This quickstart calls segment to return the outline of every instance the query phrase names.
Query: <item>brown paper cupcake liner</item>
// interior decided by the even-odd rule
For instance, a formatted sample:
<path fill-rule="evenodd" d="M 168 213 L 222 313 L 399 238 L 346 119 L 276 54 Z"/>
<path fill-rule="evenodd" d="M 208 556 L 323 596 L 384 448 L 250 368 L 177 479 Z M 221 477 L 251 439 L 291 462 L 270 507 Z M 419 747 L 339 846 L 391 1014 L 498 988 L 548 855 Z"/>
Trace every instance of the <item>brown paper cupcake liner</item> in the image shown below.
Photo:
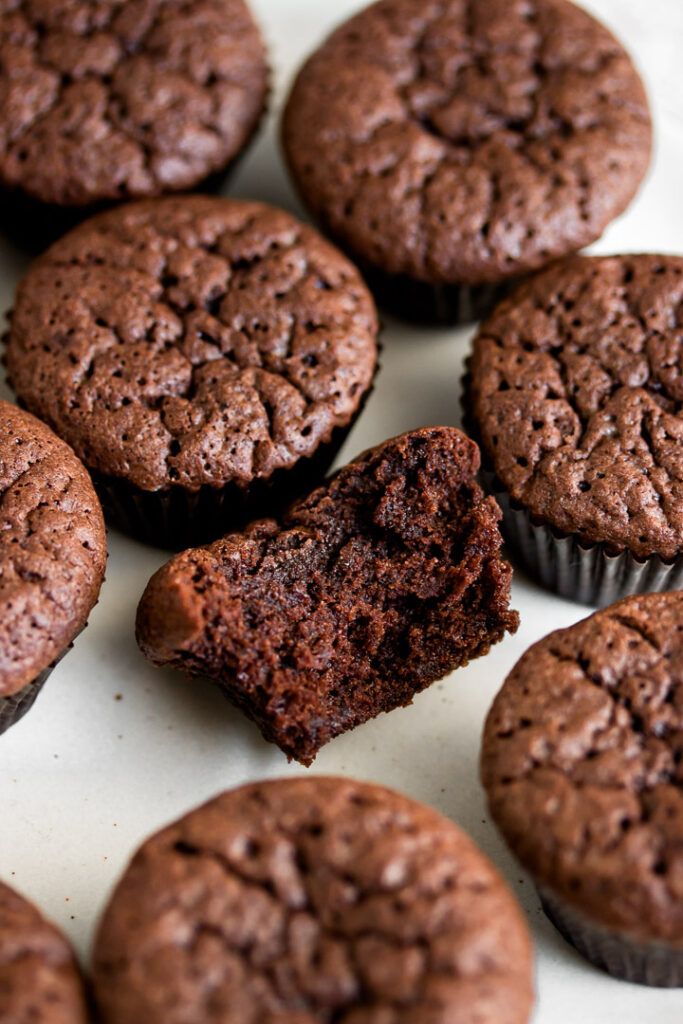
<path fill-rule="evenodd" d="M 31 197 L 20 191 L 0 188 L 0 223 L 3 234 L 16 246 L 30 255 L 36 256 L 58 239 L 84 221 L 117 205 L 117 199 L 105 200 L 80 207 L 58 206 Z M 217 194 L 228 186 L 244 154 L 239 154 L 234 161 L 223 170 L 216 172 L 197 184 L 190 192 Z"/>
<path fill-rule="evenodd" d="M 350 247 L 330 226 L 326 220 L 309 209 L 313 220 L 321 232 L 329 238 L 355 265 L 361 273 L 377 304 L 382 310 L 410 323 L 437 326 L 467 324 L 482 319 L 520 283 L 521 278 L 516 278 L 497 283 L 468 286 L 442 283 L 436 284 L 420 281 L 406 274 L 390 274 L 366 260 Z M 301 196 L 302 202 L 307 205 L 305 198 Z"/>
<path fill-rule="evenodd" d="M 73 646 L 74 641 L 83 630 L 84 626 L 64 650 L 53 662 L 40 672 L 37 676 L 18 691 L 5 697 L 0 697 L 0 735 L 6 731 L 20 720 L 30 709 L 34 703 L 47 679 L 58 664 Z"/>
<path fill-rule="evenodd" d="M 565 534 L 553 527 L 536 520 L 526 508 L 512 498 L 491 467 L 486 455 L 482 450 L 481 482 L 485 490 L 496 498 L 503 514 L 501 531 L 514 559 L 537 583 L 561 596 L 589 606 L 605 607 L 624 597 L 644 593 L 683 589 L 683 556 L 668 563 L 655 555 L 639 560 L 628 551 L 613 552 L 606 543 L 582 541 L 578 536 Z M 462 407 L 465 431 L 479 444 L 479 436 L 468 406 L 469 374 L 463 377 Z"/>
<path fill-rule="evenodd" d="M 334 428 L 330 441 L 320 445 L 310 457 L 300 459 L 292 468 L 277 470 L 267 481 L 255 480 L 245 488 L 232 483 L 220 488 L 205 486 L 194 492 L 185 491 L 179 487 L 155 491 L 144 491 L 124 481 L 91 471 L 93 482 L 101 502 L 105 517 L 109 524 L 150 545 L 176 550 L 207 543 L 260 517 L 276 515 L 299 496 L 321 483 L 364 404 L 364 399 L 353 421 L 347 426 Z"/>
<path fill-rule="evenodd" d="M 659 942 L 644 942 L 611 931 L 589 921 L 560 898 L 546 888 L 539 888 L 539 894 L 545 914 L 560 933 L 583 956 L 595 966 L 617 978 L 631 982 L 656 987 L 683 987 L 683 948 Z"/>
<path fill-rule="evenodd" d="M 471 287 L 448 284 L 432 284 L 416 280 L 406 275 L 391 275 L 371 265 L 358 260 L 356 254 L 348 253 L 356 261 L 379 306 L 406 321 L 426 325 L 454 325 L 470 323 L 482 319 L 504 298 L 518 281 L 477 285 Z"/>
<path fill-rule="evenodd" d="M 522 566 L 537 582 L 561 596 L 592 606 L 605 607 L 624 597 L 636 594 L 683 589 L 683 557 L 669 563 L 654 555 L 639 561 L 627 550 L 612 554 L 607 544 L 582 542 L 578 537 L 564 534 L 545 524 L 535 522 L 529 511 L 512 499 L 494 473 L 482 468 L 482 480 L 487 493 L 493 493 L 503 512 L 501 531 L 509 547 L 515 551 Z"/>
<path fill-rule="evenodd" d="M 0 699 L 0 735 L 21 719 L 33 705 L 45 681 L 52 671 L 52 665 L 31 682 L 15 693 Z"/>

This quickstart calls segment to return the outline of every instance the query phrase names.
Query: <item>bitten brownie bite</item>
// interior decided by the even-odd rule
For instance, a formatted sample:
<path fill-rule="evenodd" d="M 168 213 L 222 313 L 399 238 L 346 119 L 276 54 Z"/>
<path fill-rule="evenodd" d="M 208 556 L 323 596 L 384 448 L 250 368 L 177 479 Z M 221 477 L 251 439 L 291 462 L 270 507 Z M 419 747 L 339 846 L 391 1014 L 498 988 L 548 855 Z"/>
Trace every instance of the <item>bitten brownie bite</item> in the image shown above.
<path fill-rule="evenodd" d="M 34 906 L 7 886 L 0 882 L 0 1020 L 5 1024 L 88 1024 L 89 1018 L 87 1011 L 84 987 L 75 957 L 67 941 L 53 925 L 44 919 Z"/>
<path fill-rule="evenodd" d="M 608 30 L 569 0 L 380 0 L 341 25 L 309 59 L 296 79 L 284 114 L 283 144 L 292 175 L 304 201 L 324 226 L 357 260 L 380 301 L 411 319 L 477 319 L 500 297 L 504 284 L 598 239 L 609 222 L 627 207 L 646 172 L 650 156 L 651 128 L 646 93 L 629 57 Z"/>
<path fill-rule="evenodd" d="M 261 520 L 206 547 L 182 552 L 160 569 L 150 581 L 137 610 L 137 638 L 143 652 L 156 665 L 166 664 L 216 679 L 227 696 L 258 724 L 265 738 L 277 744 L 290 757 L 309 765 L 324 742 L 382 712 L 410 703 L 416 692 L 483 653 L 519 624 L 517 613 L 509 610 L 511 568 L 500 557 L 499 511 L 493 499 L 485 498 L 474 479 L 479 463 L 478 447 L 455 428 L 434 427 L 407 433 L 363 454 L 276 520 Z"/>
<path fill-rule="evenodd" d="M 57 660 L 61 657 L 84 626 L 98 596 L 106 565 L 106 540 L 102 512 L 88 474 L 71 449 L 36 418 L 8 403 L 0 400 L 0 733 L 16 722 L 30 708 Z"/>
<path fill-rule="evenodd" d="M 495 476 L 490 483 L 504 512 L 503 531 L 536 578 L 561 593 L 593 604 L 604 604 L 632 592 L 670 589 L 683 584 L 683 387 L 680 352 L 683 323 L 683 257 L 647 254 L 603 257 L 576 257 L 560 262 L 520 286 L 482 325 L 474 342 L 465 397 L 472 433 L 481 445 L 484 468 Z"/>
<path fill-rule="evenodd" d="M 260 203 L 186 195 L 125 205 L 92 218 L 58 241 L 30 267 L 18 288 L 7 343 L 6 363 L 11 384 L 22 401 L 71 444 L 93 474 L 107 517 L 118 526 L 152 543 L 176 548 L 212 539 L 258 515 L 273 511 L 319 482 L 362 406 L 376 370 L 378 323 L 374 304 L 356 269 L 318 233 L 286 213 Z"/>
<path fill-rule="evenodd" d="M 588 959 L 616 976 L 635 982 L 664 986 L 683 986 L 683 592 L 631 596 L 568 628 L 551 633 L 525 653 L 509 675 L 488 716 L 483 737 L 482 774 L 491 813 L 514 853 L 535 879 L 547 913 L 561 931 Z"/>
<path fill-rule="evenodd" d="M 139 849 L 118 885 L 100 923 L 94 950 L 94 989 L 103 1024 L 365 1024 L 526 1024 L 533 1000 L 531 942 L 522 914 L 494 867 L 457 826 L 429 808 L 382 787 L 340 778 L 313 777 L 261 782 L 224 793 L 155 835 Z"/>
<path fill-rule="evenodd" d="M 215 172 L 222 171 L 245 146 L 263 112 L 267 87 L 267 69 L 262 39 L 244 0 L 97 0 L 12 0 L 3 4 L 0 27 L 0 185 L 49 205 L 86 207 L 103 200 L 118 200 L 190 189 Z"/>

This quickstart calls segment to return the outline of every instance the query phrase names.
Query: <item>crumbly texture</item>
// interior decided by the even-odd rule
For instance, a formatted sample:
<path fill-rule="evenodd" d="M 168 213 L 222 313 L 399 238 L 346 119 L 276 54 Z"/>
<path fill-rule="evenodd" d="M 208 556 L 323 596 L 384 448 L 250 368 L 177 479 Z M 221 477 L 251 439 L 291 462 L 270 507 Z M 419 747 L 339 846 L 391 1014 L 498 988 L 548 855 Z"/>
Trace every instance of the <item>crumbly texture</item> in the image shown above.
<path fill-rule="evenodd" d="M 257 783 L 223 794 L 150 839 L 136 855 L 114 893 L 100 926 L 94 953 L 95 989 L 104 1024 L 175 1024 L 201 1020 L 210 1024 L 511 1024 L 526 1022 L 532 1002 L 531 943 L 520 910 L 494 868 L 460 829 L 430 809 L 389 790 L 348 779 L 321 777 Z"/>
<path fill-rule="evenodd" d="M 422 281 L 468 285 L 498 281 L 541 266 L 596 239 L 610 221 L 628 205 L 648 166 L 652 128 L 644 88 L 627 54 L 605 28 L 567 0 L 381 0 L 341 26 L 309 60 L 297 78 L 284 116 L 284 145 L 293 176 L 305 201 L 325 226 L 357 256 L 391 274 L 405 274 Z"/>
<path fill-rule="evenodd" d="M 15 693 L 32 680 L 60 655 L 83 627 L 100 591 L 106 563 L 106 540 L 102 512 L 88 474 L 68 446 L 31 415 L 6 402 L 0 400 L 0 698 Z"/>
<path fill-rule="evenodd" d="M 522 504 L 533 516 L 567 534 L 576 534 L 587 542 L 604 542 L 614 551 L 627 549 L 639 558 L 655 554 L 671 560 L 683 550 L 683 378 L 680 351 L 683 322 L 683 257 L 641 255 L 633 256 L 568 259 L 519 287 L 485 322 L 474 342 L 467 401 L 484 456 L 513 499 Z"/>
<path fill-rule="evenodd" d="M 389 441 L 360 457 L 307 497 L 294 504 L 281 521 L 262 520 L 207 547 L 188 550 L 169 561 L 150 581 L 138 609 L 137 634 L 142 651 L 157 665 L 168 664 L 217 679 L 228 697 L 258 724 L 265 737 L 306 765 L 326 741 L 382 712 L 410 703 L 415 693 L 480 654 L 517 626 L 517 614 L 509 610 L 511 569 L 500 557 L 499 510 L 493 499 L 486 499 L 474 479 L 480 457 L 476 445 L 454 428 L 424 428 Z"/>
<path fill-rule="evenodd" d="M 149 491 L 176 486 L 191 491 L 233 483 L 245 490 L 254 479 L 267 480 L 276 470 L 290 468 L 328 441 L 336 427 L 350 424 L 371 384 L 376 364 L 378 326 L 373 301 L 354 267 L 314 231 L 285 213 L 259 203 L 195 196 L 152 200 L 120 207 L 91 219 L 52 246 L 29 270 L 18 288 L 9 334 L 6 361 L 11 384 L 23 402 L 68 441 L 89 468 Z"/>
<path fill-rule="evenodd" d="M 628 597 L 569 628 L 552 633 L 528 650 L 508 677 L 489 714 L 485 728 L 482 753 L 482 774 L 491 812 L 512 850 L 536 879 L 597 923 L 650 941 L 661 940 L 683 947 L 683 592 Z"/>
<path fill-rule="evenodd" d="M 6 1024 L 87 1024 L 89 1017 L 87 1012 L 84 988 L 74 955 L 66 940 L 52 924 L 46 921 L 33 905 L 4 884 L 0 882 L 0 1019 Z"/>
<path fill-rule="evenodd" d="M 3 0 L 0 19 L 0 183 L 43 202 L 68 206 L 86 206 L 99 201 L 148 196 L 192 187 L 224 167 L 245 147 L 264 108 L 267 85 L 267 69 L 261 37 L 244 0 L 22 0 Z"/>

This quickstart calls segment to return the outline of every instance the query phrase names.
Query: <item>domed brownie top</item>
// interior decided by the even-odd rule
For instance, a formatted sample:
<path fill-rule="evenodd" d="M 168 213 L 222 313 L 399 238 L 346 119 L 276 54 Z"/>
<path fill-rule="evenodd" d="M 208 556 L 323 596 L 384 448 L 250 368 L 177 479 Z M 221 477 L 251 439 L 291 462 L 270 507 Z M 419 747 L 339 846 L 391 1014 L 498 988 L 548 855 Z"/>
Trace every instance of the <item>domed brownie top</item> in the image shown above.
<path fill-rule="evenodd" d="M 88 1018 L 84 988 L 75 958 L 66 940 L 53 925 L 46 921 L 34 906 L 7 886 L 0 882 L 0 1019 L 8 1024 L 87 1024 Z"/>
<path fill-rule="evenodd" d="M 69 447 L 33 416 L 6 402 L 0 400 L 0 698 L 16 692 L 30 682 L 66 648 L 86 622 L 89 613 L 96 601 L 105 572 L 106 544 L 102 512 L 88 474 Z"/>
<path fill-rule="evenodd" d="M 624 930 L 645 940 L 662 940 L 683 946 L 683 592 L 628 597 L 567 629 L 554 632 L 528 650 L 507 679 L 486 720 L 482 753 L 482 774 L 492 814 L 514 852 L 542 886 L 547 886 L 602 926 Z"/>
<path fill-rule="evenodd" d="M 52 204 L 83 206 L 102 200 L 151 195 L 191 187 L 227 165 L 247 143 L 263 110 L 267 85 L 267 68 L 262 40 L 245 0 L 100 0 L 13 0 L 3 3 L 0 21 L 0 183 Z"/>
<path fill-rule="evenodd" d="M 470 362 L 471 381 L 467 399 L 485 455 L 512 497 L 549 524 L 589 542 L 603 541 L 616 551 L 626 548 L 637 556 L 659 555 L 670 560 L 683 549 L 683 383 L 680 352 L 683 335 L 683 257 L 641 255 L 593 258 L 575 257 L 551 268 L 519 287 L 480 328 Z"/>
<path fill-rule="evenodd" d="M 8 340 L 7 363 L 11 383 L 22 400 L 68 441 L 89 467 L 150 491 L 177 485 L 193 491 L 205 483 L 218 488 L 231 480 L 241 485 L 291 466 L 330 439 L 334 427 L 349 424 L 369 388 L 376 364 L 378 327 L 373 301 L 354 267 L 314 231 L 287 214 L 258 203 L 194 196 L 152 200 L 113 209 L 86 222 L 52 246 L 29 270 L 19 287 Z"/>
<path fill-rule="evenodd" d="M 289 1021 L 299 1024 L 368 1024 L 382 1020 L 405 1024 L 419 1020 L 495 1021 L 499 1024 L 524 1024 L 532 1001 L 530 941 L 522 915 L 496 871 L 460 829 L 430 809 L 380 787 L 339 778 L 313 777 L 257 783 L 221 795 L 145 842 L 116 889 L 100 927 L 94 954 L 95 993 L 105 1024 L 175 1024 L 189 1020 L 238 1024 Z"/>
<path fill-rule="evenodd" d="M 604 27 L 567 0 L 380 0 L 341 26 L 309 60 L 297 78 L 285 112 L 284 139 L 288 160 L 303 197 L 327 228 L 356 254 L 392 274 L 405 273 L 420 280 L 472 285 L 501 279 L 537 267 L 593 241 L 628 204 L 647 168 L 651 141 L 650 117 L 642 83 L 622 47 Z"/>

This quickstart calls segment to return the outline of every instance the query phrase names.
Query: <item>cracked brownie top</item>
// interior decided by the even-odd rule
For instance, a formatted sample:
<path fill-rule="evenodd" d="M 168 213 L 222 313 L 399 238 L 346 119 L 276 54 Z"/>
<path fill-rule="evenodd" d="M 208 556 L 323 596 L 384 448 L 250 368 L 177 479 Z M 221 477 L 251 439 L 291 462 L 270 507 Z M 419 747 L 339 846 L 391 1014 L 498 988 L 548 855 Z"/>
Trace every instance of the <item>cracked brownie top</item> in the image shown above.
<path fill-rule="evenodd" d="M 339 778 L 315 777 L 257 783 L 225 793 L 153 837 L 137 853 L 114 894 L 99 929 L 94 958 L 96 996 L 106 1024 L 177 1024 L 190 1020 L 244 1024 L 365 1024 L 381 1021 L 410 1024 L 428 1019 L 469 1024 L 486 1019 L 502 1024 L 524 1024 L 532 1001 L 530 940 L 521 913 L 495 870 L 463 832 L 436 812 L 380 787 Z"/>
<path fill-rule="evenodd" d="M 482 774 L 492 814 L 514 852 L 542 886 L 548 886 L 601 925 L 633 933 L 641 938 L 683 944 L 683 592 L 628 597 L 567 629 L 554 632 L 528 650 L 509 675 L 487 718 L 482 749 Z"/>
<path fill-rule="evenodd" d="M 533 515 L 566 533 L 577 534 L 586 542 L 603 541 L 615 550 L 627 549 L 640 558 L 656 554 L 671 560 L 683 550 L 683 385 L 681 347 L 683 340 L 683 257 L 640 255 L 596 258 L 574 257 L 549 269 L 519 287 L 480 328 L 469 363 L 470 376 L 467 400 L 485 456 L 510 494 Z"/>
<path fill-rule="evenodd" d="M 18 288 L 7 346 L 8 377 L 20 398 L 67 440 L 90 468 L 149 490 L 179 486 L 192 491 L 205 484 L 218 488 L 230 481 L 242 486 L 293 465 L 330 439 L 334 428 L 350 424 L 371 384 L 376 363 L 378 326 L 373 301 L 354 267 L 314 231 L 287 214 L 258 203 L 195 196 L 151 200 L 114 209 L 89 220 L 52 246 L 30 269 Z"/>
<path fill-rule="evenodd" d="M 35 1024 L 86 1024 L 89 1018 L 86 1007 L 85 993 L 75 958 L 66 940 L 51 923 L 45 920 L 34 906 L 7 886 L 0 882 L 0 1019 L 6 1022 L 31 1022 Z"/>
<path fill-rule="evenodd" d="M 0 183 L 52 204 L 83 206 L 102 200 L 146 196 L 191 187 L 228 164 L 247 143 L 264 108 L 268 72 L 260 34 L 244 0 L 32 0 L 0 0 Z"/>
<path fill-rule="evenodd" d="M 101 508 L 86 470 L 67 445 L 31 415 L 6 402 L 0 400 L 0 697 L 11 695 L 29 683 L 65 649 L 84 625 L 99 593 L 106 565 L 106 540 Z"/>
<path fill-rule="evenodd" d="M 304 199 L 328 229 L 356 254 L 392 274 L 405 273 L 420 280 L 471 285 L 494 281 L 535 268 L 597 239 L 609 221 L 626 208 L 647 168 L 651 141 L 650 117 L 642 83 L 622 47 L 604 27 L 567 0 L 381 0 L 341 26 L 307 62 L 297 79 L 284 116 L 284 141 L 289 163 Z"/>

